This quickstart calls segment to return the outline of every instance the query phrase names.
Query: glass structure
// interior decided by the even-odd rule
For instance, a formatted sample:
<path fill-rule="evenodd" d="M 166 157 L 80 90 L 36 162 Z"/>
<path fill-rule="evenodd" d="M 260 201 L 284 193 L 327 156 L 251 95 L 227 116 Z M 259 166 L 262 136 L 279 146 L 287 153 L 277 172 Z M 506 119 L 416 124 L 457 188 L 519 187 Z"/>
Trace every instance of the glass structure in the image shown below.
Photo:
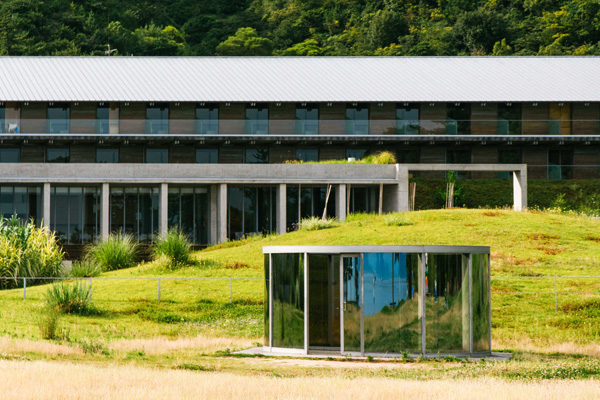
<path fill-rule="evenodd" d="M 489 355 L 491 351 L 491 319 L 489 247 L 461 246 L 274 246 L 263 248 L 265 265 L 265 330 L 264 345 L 267 351 L 288 351 L 309 354 L 313 351 L 327 350 L 352 355 L 385 354 L 399 355 L 403 353 L 431 355 L 443 354 L 467 355 Z"/>
<path fill-rule="evenodd" d="M 146 109 L 146 119 L 145 134 L 158 134 L 163 135 L 169 133 L 169 104 L 158 104 L 150 103 Z"/>
<path fill-rule="evenodd" d="M 396 109 L 396 133 L 403 135 L 416 135 L 420 134 L 419 111 L 419 104 L 411 103 L 407 103 L 402 105 L 398 105 Z"/>
<path fill-rule="evenodd" d="M 96 148 L 96 163 L 119 163 L 119 148 Z"/>
<path fill-rule="evenodd" d="M 218 149 L 196 149 L 196 163 L 207 164 L 218 163 L 219 155 Z"/>
<path fill-rule="evenodd" d="M 368 104 L 353 104 L 347 106 L 346 110 L 345 123 L 346 121 L 345 131 L 346 135 L 369 135 L 369 108 Z"/>
<path fill-rule="evenodd" d="M 46 150 L 46 162 L 51 163 L 68 163 L 70 159 L 70 148 L 66 147 L 62 148 L 48 147 Z"/>
<path fill-rule="evenodd" d="M 265 135 L 269 133 L 269 104 L 254 104 L 254 103 L 246 107 L 245 124 L 245 134 L 250 134 Z"/>
<path fill-rule="evenodd" d="M 236 186 L 228 186 L 228 194 L 227 198 L 228 206 L 228 238 L 232 240 L 237 240 L 247 236 L 265 235 L 276 231 L 276 187 Z"/>
<path fill-rule="evenodd" d="M 110 111 L 108 106 L 104 103 L 100 103 L 97 107 L 96 112 L 96 119 L 95 134 L 109 134 L 110 126 L 109 119 Z"/>
<path fill-rule="evenodd" d="M 319 133 L 319 109 L 317 104 L 306 104 L 304 103 L 297 106 L 296 110 L 295 131 L 296 134 L 309 135 L 315 135 Z"/>
<path fill-rule="evenodd" d="M 50 229 L 55 231 L 63 244 L 85 244 L 94 240 L 98 235 L 100 231 L 100 207 L 101 196 L 99 187 L 76 187 L 58 186 L 51 188 L 51 194 L 50 198 L 52 211 Z"/>
<path fill-rule="evenodd" d="M 446 133 L 449 135 L 469 135 L 471 132 L 471 107 L 469 103 L 451 103 L 446 106 L 447 117 L 446 120 Z"/>
<path fill-rule="evenodd" d="M 186 234 L 193 244 L 205 245 L 209 244 L 210 216 L 210 195 L 208 187 L 176 187 L 170 186 L 168 190 L 168 221 L 169 227 L 173 227 Z"/>
<path fill-rule="evenodd" d="M 54 134 L 64 134 L 69 133 L 70 129 L 70 105 L 67 103 L 51 103 L 47 109 L 47 133 Z"/>
<path fill-rule="evenodd" d="M 195 133 L 200 134 L 204 134 L 211 135 L 219 133 L 219 110 L 218 105 L 214 104 L 202 104 L 196 108 L 196 122 Z"/>
<path fill-rule="evenodd" d="M 33 219 L 35 223 L 39 226 L 41 222 L 42 214 L 41 186 L 16 186 L 2 185 L 0 188 L 0 212 L 1 216 L 8 219 L 15 215 L 23 222 Z"/>
<path fill-rule="evenodd" d="M 138 242 L 147 243 L 151 243 L 155 234 L 158 230 L 158 215 L 159 189 L 156 187 L 110 187 L 110 228 L 112 232 L 121 232 L 132 235 Z"/>
<path fill-rule="evenodd" d="M 286 190 L 286 224 L 287 230 L 294 230 L 297 223 L 302 219 L 316 216 L 321 218 L 327 205 L 326 217 L 335 217 L 336 213 L 335 202 L 335 191 L 333 186 L 321 185 L 298 185 L 288 184 Z M 326 198 L 329 191 L 329 199 Z"/>

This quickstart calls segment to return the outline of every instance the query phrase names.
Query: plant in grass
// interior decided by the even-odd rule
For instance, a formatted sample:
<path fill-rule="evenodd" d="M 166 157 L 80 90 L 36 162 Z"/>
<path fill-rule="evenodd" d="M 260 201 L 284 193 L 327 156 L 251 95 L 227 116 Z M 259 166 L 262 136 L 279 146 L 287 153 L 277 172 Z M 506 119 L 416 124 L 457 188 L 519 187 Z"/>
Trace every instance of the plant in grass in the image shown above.
<path fill-rule="evenodd" d="M 155 239 L 155 244 L 153 247 L 153 255 L 155 260 L 159 262 L 159 265 L 165 266 L 169 269 L 174 269 L 191 264 L 191 255 L 192 245 L 187 235 L 176 229 L 170 229 L 165 236 L 157 236 Z"/>
<path fill-rule="evenodd" d="M 38 318 L 38 328 L 39 328 L 41 337 L 46 340 L 62 340 L 69 341 L 69 331 L 60 327 L 60 312 L 57 308 L 46 305 Z"/>
<path fill-rule="evenodd" d="M 404 218 L 401 214 L 389 214 L 384 217 L 384 222 L 386 226 L 402 226 L 411 225 L 411 223 Z"/>
<path fill-rule="evenodd" d="M 317 230 L 332 228 L 338 225 L 337 219 L 333 218 L 326 218 L 324 219 L 316 217 L 310 217 L 301 220 L 297 226 L 298 230 L 312 231 Z"/>
<path fill-rule="evenodd" d="M 17 286 L 17 277 L 35 278 L 40 277 L 55 277 L 61 275 L 62 269 L 63 252 L 56 240 L 54 233 L 45 227 L 36 227 L 32 220 L 23 224 L 17 217 L 13 215 L 10 219 L 0 218 L 0 277 L 13 279 L 0 279 L 0 288 Z M 33 280 L 27 283 L 34 283 L 37 281 Z"/>
<path fill-rule="evenodd" d="M 64 282 L 59 282 L 52 285 L 46 292 L 45 298 L 47 306 L 64 313 L 84 315 L 94 313 L 96 310 L 91 301 L 91 289 L 90 285 L 82 281 L 77 281 L 72 283 Z"/>
<path fill-rule="evenodd" d="M 138 251 L 138 244 L 131 235 L 119 233 L 114 233 L 103 239 L 99 239 L 87 248 L 86 253 L 86 257 L 97 264 L 105 271 L 109 271 L 133 267 L 136 263 L 136 258 Z"/>
<path fill-rule="evenodd" d="M 85 258 L 82 260 L 73 262 L 69 275 L 72 277 L 82 278 L 89 277 L 94 277 L 99 276 L 102 272 L 102 267 L 93 260 L 89 258 Z"/>

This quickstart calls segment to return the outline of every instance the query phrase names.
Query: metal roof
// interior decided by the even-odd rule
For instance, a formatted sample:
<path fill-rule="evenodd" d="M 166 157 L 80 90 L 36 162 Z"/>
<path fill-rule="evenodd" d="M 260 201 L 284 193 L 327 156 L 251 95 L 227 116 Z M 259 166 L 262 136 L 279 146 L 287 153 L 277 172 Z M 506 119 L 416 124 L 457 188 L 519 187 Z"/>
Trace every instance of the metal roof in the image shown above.
<path fill-rule="evenodd" d="M 489 102 L 501 101 L 522 102 L 589 102 L 600 101 L 600 57 L 0 57 L 0 101 L 88 101 L 243 102 Z"/>

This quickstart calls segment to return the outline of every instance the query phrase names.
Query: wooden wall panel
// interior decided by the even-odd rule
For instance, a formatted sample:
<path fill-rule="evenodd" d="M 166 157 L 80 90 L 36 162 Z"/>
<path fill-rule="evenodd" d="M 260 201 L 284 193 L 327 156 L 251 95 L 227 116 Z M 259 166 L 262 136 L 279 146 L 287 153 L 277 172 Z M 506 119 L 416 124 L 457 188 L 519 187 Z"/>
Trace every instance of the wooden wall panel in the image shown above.
<path fill-rule="evenodd" d="M 269 134 L 282 135 L 290 135 L 295 133 L 296 103 L 282 103 L 278 106 L 274 103 L 270 103 L 269 110 Z"/>
<path fill-rule="evenodd" d="M 591 103 L 587 106 L 583 103 L 572 103 L 571 106 L 573 122 L 572 123 L 572 135 L 596 135 L 600 134 L 600 103 Z"/>
<path fill-rule="evenodd" d="M 427 134 L 446 135 L 446 127 L 445 123 L 446 119 L 446 103 L 422 103 L 420 110 L 421 127 L 420 134 Z"/>
<path fill-rule="evenodd" d="M 570 103 L 549 103 L 549 119 L 560 121 L 560 135 L 571 135 L 571 114 Z"/>
<path fill-rule="evenodd" d="M 534 103 L 522 103 L 522 133 L 525 135 L 548 135 L 549 103 L 537 103 L 537 107 L 532 104 Z"/>
<path fill-rule="evenodd" d="M 42 145 L 21 145 L 21 153 L 20 158 L 21 162 L 28 163 L 41 163 L 45 162 L 45 147 Z"/>
<path fill-rule="evenodd" d="M 270 152 L 269 163 L 284 163 L 287 161 L 296 160 L 296 147 L 276 145 L 270 147 Z"/>
<path fill-rule="evenodd" d="M 332 103 L 330 107 L 325 104 L 321 105 L 320 110 L 319 133 L 322 135 L 345 135 L 345 129 L 346 103 Z"/>
<path fill-rule="evenodd" d="M 497 147 L 493 146 L 473 146 L 472 149 L 472 164 L 490 164 L 498 162 L 498 151 Z M 497 177 L 497 172 L 473 172 L 472 177 L 476 179 L 492 179 Z"/>
<path fill-rule="evenodd" d="M 70 115 L 71 118 L 70 123 L 70 132 L 74 134 L 91 134 L 95 133 L 96 121 L 97 103 L 93 102 L 81 102 L 76 105 L 73 103 L 71 104 Z"/>
<path fill-rule="evenodd" d="M 441 146 L 422 146 L 420 153 L 420 162 L 425 164 L 430 163 L 439 163 L 444 164 L 446 161 L 446 148 Z M 445 172 L 433 172 L 419 171 L 418 176 L 426 178 L 432 178 L 441 179 L 445 177 Z"/>
<path fill-rule="evenodd" d="M 171 102 L 169 112 L 169 134 L 182 135 L 195 134 L 195 127 L 196 103 L 179 103 L 179 105 Z"/>
<path fill-rule="evenodd" d="M 139 145 L 130 145 L 128 146 L 121 146 L 119 150 L 119 159 L 120 163 L 144 163 L 144 151 L 143 146 Z"/>
<path fill-rule="evenodd" d="M 47 129 L 46 123 L 47 111 L 47 103 L 37 102 L 31 102 L 26 105 L 23 104 L 21 112 L 21 133 L 46 133 Z"/>
<path fill-rule="evenodd" d="M 70 146 L 70 163 L 95 163 L 96 159 L 96 149 L 95 145 L 87 144 L 74 144 Z"/>
<path fill-rule="evenodd" d="M 497 134 L 497 120 L 498 114 L 497 103 L 484 103 L 485 105 L 481 103 L 472 103 L 471 108 L 471 117 L 472 121 L 471 126 L 471 134 L 476 135 L 493 135 Z"/>
<path fill-rule="evenodd" d="M 573 179 L 600 179 L 600 147 L 596 146 L 579 146 L 574 148 L 574 156 Z"/>
<path fill-rule="evenodd" d="M 229 103 L 231 105 L 221 104 L 219 108 L 219 129 L 221 134 L 236 135 L 240 135 L 244 133 L 244 127 L 246 104 L 244 103 Z"/>
<path fill-rule="evenodd" d="M 188 145 L 174 145 L 169 148 L 169 163 L 195 163 L 196 159 L 196 148 L 192 146 Z"/>
<path fill-rule="evenodd" d="M 120 128 L 119 130 L 121 134 L 141 134 L 145 133 L 146 105 L 146 103 L 129 103 L 129 105 L 125 105 L 125 103 L 121 103 L 120 108 Z"/>
<path fill-rule="evenodd" d="M 334 146 L 324 146 L 320 148 L 319 157 L 320 161 L 331 160 L 339 160 L 345 158 L 345 151 L 344 147 Z"/>
<path fill-rule="evenodd" d="M 222 146 L 219 150 L 219 163 L 243 163 L 243 147 L 226 146 Z"/>
<path fill-rule="evenodd" d="M 383 135 L 396 134 L 396 103 L 383 103 L 380 105 L 377 103 L 372 103 L 370 109 L 370 134 L 377 135 Z"/>
<path fill-rule="evenodd" d="M 531 146 L 523 149 L 523 163 L 528 164 L 528 179 L 547 179 L 547 173 L 548 151 L 547 147 L 543 146 Z"/>

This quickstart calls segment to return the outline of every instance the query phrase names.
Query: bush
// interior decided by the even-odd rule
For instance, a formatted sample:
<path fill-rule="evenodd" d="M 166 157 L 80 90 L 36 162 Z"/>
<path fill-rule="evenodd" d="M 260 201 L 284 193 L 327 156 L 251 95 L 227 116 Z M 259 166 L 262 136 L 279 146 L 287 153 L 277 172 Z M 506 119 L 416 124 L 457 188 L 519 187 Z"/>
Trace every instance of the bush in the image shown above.
<path fill-rule="evenodd" d="M 29 278 L 42 277 L 55 277 L 61 275 L 62 267 L 63 252 L 56 240 L 54 233 L 45 227 L 37 228 L 32 221 L 23 224 L 15 215 L 11 219 L 0 218 L 0 277 L 15 278 L 11 280 L 0 279 L 0 287 L 13 287 L 17 285 L 16 277 L 25 277 Z M 29 281 L 30 284 L 36 281 Z"/>
<path fill-rule="evenodd" d="M 316 217 L 311 217 L 309 218 L 302 219 L 298 225 L 298 230 L 305 230 L 310 231 L 317 230 L 326 229 L 334 227 L 338 225 L 336 218 L 329 218 L 323 219 Z"/>
<path fill-rule="evenodd" d="M 388 151 L 383 151 L 376 154 L 365 157 L 362 161 L 366 164 L 396 164 L 396 158 L 394 154 Z"/>
<path fill-rule="evenodd" d="M 101 275 L 102 269 L 98 264 L 93 261 L 89 259 L 84 259 L 84 260 L 73 262 L 71 270 L 69 275 L 72 277 L 77 277 L 81 278 L 90 277 L 95 277 Z"/>
<path fill-rule="evenodd" d="M 190 254 L 191 256 L 192 245 L 187 235 L 176 229 L 170 229 L 165 236 L 157 236 L 155 239 L 155 244 L 153 248 L 153 253 L 154 259 L 160 261 L 160 264 L 164 265 L 167 260 L 168 268 L 173 269 L 182 266 L 191 264 Z"/>
<path fill-rule="evenodd" d="M 390 226 L 402 226 L 411 225 L 411 223 L 406 220 L 401 214 L 390 214 L 385 216 L 384 221 L 385 225 Z"/>
<path fill-rule="evenodd" d="M 91 304 L 91 287 L 85 282 L 77 281 L 73 283 L 61 282 L 53 284 L 46 293 L 46 302 L 48 307 L 68 314 L 88 314 L 96 310 Z"/>
<path fill-rule="evenodd" d="M 42 338 L 48 340 L 55 340 L 60 339 L 65 337 L 64 332 L 60 328 L 60 315 L 59 311 L 55 308 L 51 307 L 44 307 L 38 321 L 38 325 L 40 332 Z"/>
<path fill-rule="evenodd" d="M 86 257 L 99 266 L 105 271 L 109 271 L 133 267 L 136 263 L 136 257 L 138 250 L 138 245 L 131 235 L 118 233 L 109 235 L 108 237 L 97 241 L 88 248 L 86 252 Z"/>

